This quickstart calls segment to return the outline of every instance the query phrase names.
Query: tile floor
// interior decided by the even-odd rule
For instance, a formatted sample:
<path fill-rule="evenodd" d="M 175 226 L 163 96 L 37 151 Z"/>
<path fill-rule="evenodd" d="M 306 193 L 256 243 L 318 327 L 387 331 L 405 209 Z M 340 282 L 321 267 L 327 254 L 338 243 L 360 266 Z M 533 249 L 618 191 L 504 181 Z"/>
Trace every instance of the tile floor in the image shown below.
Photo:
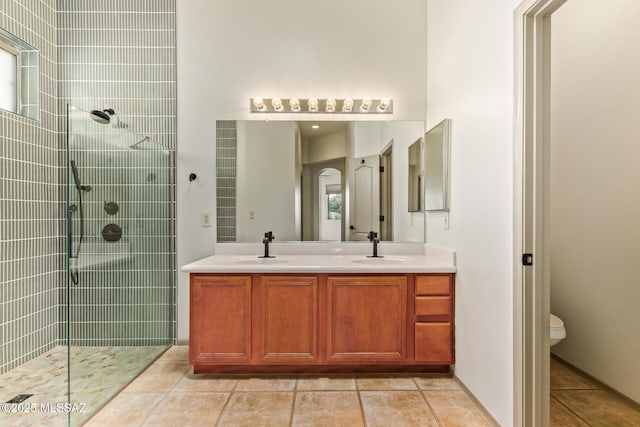
<path fill-rule="evenodd" d="M 489 426 L 493 425 L 454 379 L 441 376 L 263 376 L 253 377 L 245 375 L 228 376 L 206 375 L 194 375 L 188 364 L 188 347 L 173 347 L 84 425 L 89 427 L 170 426 L 340 426 L 418 426 L 422 427 L 435 426 Z"/>
<path fill-rule="evenodd" d="M 550 426 L 597 426 L 608 427 L 612 426 L 625 427 L 640 426 L 640 411 L 625 402 L 607 391 L 600 388 L 561 361 L 551 358 L 551 385 Z"/>
<path fill-rule="evenodd" d="M 279 425 L 312 426 L 390 426 L 490 426 L 490 422 L 454 379 L 441 376 L 331 376 L 263 376 L 259 377 L 237 376 L 193 375 L 187 361 L 188 347 L 172 347 L 85 425 L 90 426 L 160 426 L 164 425 L 275 426 Z M 551 426 L 640 426 L 640 411 L 594 384 L 560 361 L 551 358 Z M 72 352 L 73 379 L 72 400 L 87 402 L 90 412 L 72 418 L 72 425 L 80 425 L 103 402 L 149 363 L 163 349 L 145 347 L 113 348 L 73 347 Z M 42 356 L 0 376 L 0 401 L 4 402 L 19 393 L 33 393 L 37 402 L 66 402 L 66 347 L 59 347 Z M 5 414 L 0 414 L 0 426 L 64 426 L 68 422 L 65 414 Z M 107 375 L 96 376 L 96 371 Z"/>

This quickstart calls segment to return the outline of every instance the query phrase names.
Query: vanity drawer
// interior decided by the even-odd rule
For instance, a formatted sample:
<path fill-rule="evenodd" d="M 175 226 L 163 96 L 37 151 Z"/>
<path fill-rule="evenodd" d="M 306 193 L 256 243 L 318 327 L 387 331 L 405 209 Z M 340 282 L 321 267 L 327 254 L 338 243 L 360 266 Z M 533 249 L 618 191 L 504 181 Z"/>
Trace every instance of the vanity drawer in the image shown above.
<path fill-rule="evenodd" d="M 449 275 L 430 275 L 426 276 L 416 276 L 415 293 L 417 295 L 450 295 L 451 291 L 451 281 Z"/>
<path fill-rule="evenodd" d="M 416 321 L 431 321 L 446 322 L 451 320 L 451 299 L 449 296 L 439 297 L 434 297 L 431 296 L 427 297 L 415 297 L 415 309 Z"/>
<path fill-rule="evenodd" d="M 453 355 L 452 330 L 451 323 L 415 323 L 415 362 L 423 362 L 449 364 L 454 363 Z"/>

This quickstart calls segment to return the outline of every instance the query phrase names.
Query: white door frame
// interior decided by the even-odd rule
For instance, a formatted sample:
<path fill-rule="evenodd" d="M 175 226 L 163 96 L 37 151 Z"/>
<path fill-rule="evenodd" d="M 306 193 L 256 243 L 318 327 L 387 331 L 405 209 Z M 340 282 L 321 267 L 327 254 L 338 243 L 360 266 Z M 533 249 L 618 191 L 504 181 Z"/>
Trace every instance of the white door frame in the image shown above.
<path fill-rule="evenodd" d="M 549 267 L 549 222 L 549 69 L 550 47 L 550 15 L 567 0 L 523 0 L 514 13 L 515 32 L 514 49 L 515 70 L 514 81 L 515 98 L 514 119 L 514 309 L 514 425 L 524 427 L 549 425 Z M 524 267 L 522 258 L 524 253 L 533 253 L 533 265 Z"/>
<path fill-rule="evenodd" d="M 385 166 L 384 173 L 380 173 L 380 215 L 384 217 L 384 223 L 380 223 L 380 240 L 393 241 L 393 196 L 394 192 L 393 185 L 393 159 L 394 139 L 391 139 L 380 152 L 380 167 Z"/>

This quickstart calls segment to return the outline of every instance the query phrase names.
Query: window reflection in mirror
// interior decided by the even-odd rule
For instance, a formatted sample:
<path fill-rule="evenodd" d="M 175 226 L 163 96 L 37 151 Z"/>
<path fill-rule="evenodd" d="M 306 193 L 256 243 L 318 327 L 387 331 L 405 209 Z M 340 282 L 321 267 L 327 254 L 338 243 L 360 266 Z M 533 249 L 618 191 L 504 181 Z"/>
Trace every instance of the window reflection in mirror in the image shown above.
<path fill-rule="evenodd" d="M 272 230 L 280 241 L 313 241 L 358 240 L 351 226 L 360 230 L 382 230 L 387 223 L 394 229 L 388 235 L 401 242 L 424 242 L 424 212 L 407 212 L 407 193 L 405 188 L 409 165 L 405 155 L 390 156 L 390 152 L 405 153 L 411 143 L 424 134 L 424 123 L 403 121 L 276 121 L 251 120 L 247 121 L 217 121 L 217 203 L 218 241 L 257 242 L 266 230 Z M 364 203 L 369 215 L 359 215 L 358 218 L 367 218 L 367 224 L 354 224 L 357 210 L 354 200 L 361 201 L 371 196 L 353 197 L 360 194 L 358 184 L 350 171 L 351 164 L 361 158 L 379 158 L 384 151 L 390 164 L 386 169 L 398 179 L 384 181 L 390 183 L 389 198 L 373 194 L 379 202 Z M 372 170 L 370 187 L 378 193 L 383 174 L 376 165 Z M 234 232 L 222 236 L 221 229 L 232 227 Z"/>
<path fill-rule="evenodd" d="M 322 211 L 319 216 L 319 240 L 327 241 L 336 240 L 341 240 L 341 223 L 343 209 L 342 202 L 343 197 L 341 184 L 342 174 L 339 170 L 332 168 L 328 168 L 321 171 L 318 181 L 319 188 L 318 193 L 321 199 L 318 205 Z"/>

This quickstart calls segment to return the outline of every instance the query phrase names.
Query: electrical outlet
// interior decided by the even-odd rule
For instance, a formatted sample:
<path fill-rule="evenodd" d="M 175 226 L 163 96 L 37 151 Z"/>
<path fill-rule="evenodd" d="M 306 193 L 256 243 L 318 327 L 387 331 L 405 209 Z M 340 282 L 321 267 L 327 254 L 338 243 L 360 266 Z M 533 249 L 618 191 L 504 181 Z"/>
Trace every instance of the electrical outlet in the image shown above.
<path fill-rule="evenodd" d="M 444 225 L 444 229 L 449 229 L 449 212 L 444 212 L 444 221 L 443 219 Z"/>
<path fill-rule="evenodd" d="M 201 226 L 204 227 L 211 227 L 211 216 L 210 212 L 202 212 L 201 215 Z"/>

